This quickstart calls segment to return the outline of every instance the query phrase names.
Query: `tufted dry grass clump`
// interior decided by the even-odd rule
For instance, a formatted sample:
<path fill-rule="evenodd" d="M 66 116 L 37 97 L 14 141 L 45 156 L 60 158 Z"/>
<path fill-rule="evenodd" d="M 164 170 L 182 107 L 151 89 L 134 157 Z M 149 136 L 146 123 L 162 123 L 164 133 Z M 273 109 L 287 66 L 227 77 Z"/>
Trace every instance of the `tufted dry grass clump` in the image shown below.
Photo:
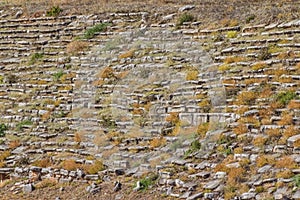
<path fill-rule="evenodd" d="M 268 164 L 270 165 L 274 165 L 275 163 L 275 158 L 271 155 L 266 155 L 260 154 L 262 155 L 259 155 L 256 161 L 256 166 L 258 167 L 262 167 Z"/>
<path fill-rule="evenodd" d="M 287 104 L 288 109 L 300 109 L 300 101 L 291 100 L 288 104 L 288 106 Z"/>
<path fill-rule="evenodd" d="M 10 149 L 14 149 L 20 146 L 21 145 L 20 140 L 12 140 L 14 141 L 10 141 L 9 146 Z"/>
<path fill-rule="evenodd" d="M 246 125 L 244 124 L 240 123 L 235 127 L 233 128 L 233 132 L 238 135 L 244 134 L 248 132 L 249 131 Z"/>
<path fill-rule="evenodd" d="M 263 69 L 267 67 L 266 63 L 262 62 L 260 62 L 255 64 L 250 68 L 253 70 L 258 70 Z"/>
<path fill-rule="evenodd" d="M 254 138 L 252 142 L 255 146 L 260 147 L 262 147 L 267 143 L 268 139 L 267 137 L 262 136 L 258 136 Z"/>
<path fill-rule="evenodd" d="M 283 168 L 288 169 L 292 169 L 297 168 L 297 164 L 292 157 L 287 155 L 288 156 L 285 156 L 277 160 L 275 164 L 275 167 L 283 169 Z"/>
<path fill-rule="evenodd" d="M 198 73 L 200 73 L 196 70 L 188 70 L 186 76 L 186 80 L 188 81 L 197 80 L 198 78 Z"/>
<path fill-rule="evenodd" d="M 121 59 L 132 58 L 134 55 L 136 50 L 135 49 L 131 49 L 133 50 L 130 50 L 124 53 L 119 55 L 118 58 Z"/>
<path fill-rule="evenodd" d="M 227 179 L 227 184 L 231 185 L 235 185 L 241 183 L 243 180 L 243 178 L 245 174 L 246 170 L 241 167 L 237 167 L 239 168 L 230 168 Z"/>
<path fill-rule="evenodd" d="M 281 125 L 292 125 L 293 123 L 293 115 L 290 113 L 282 113 L 281 120 L 277 122 L 279 123 L 276 124 Z"/>
<path fill-rule="evenodd" d="M 272 138 L 272 137 L 279 138 L 282 134 L 280 129 L 279 128 L 275 128 L 273 129 L 269 129 L 264 132 L 268 135 L 268 136 Z"/>
<path fill-rule="evenodd" d="M 251 91 L 243 91 L 237 95 L 236 104 L 239 105 L 253 105 L 255 102 L 256 97 L 257 99 L 257 94 L 255 92 Z"/>
<path fill-rule="evenodd" d="M 52 166 L 53 164 L 50 158 L 46 157 L 48 158 L 39 159 L 32 163 L 33 166 L 42 167 L 44 168 Z"/>
<path fill-rule="evenodd" d="M 232 64 L 230 63 L 240 62 L 245 60 L 245 58 L 236 56 L 232 56 L 230 57 L 226 57 L 223 62 L 226 64 Z"/>
<path fill-rule="evenodd" d="M 52 187 L 58 184 L 58 181 L 56 179 L 52 178 L 45 178 L 47 179 L 43 179 L 40 183 L 39 181 L 36 185 L 35 183 L 35 188 L 38 189 L 49 187 Z"/>
<path fill-rule="evenodd" d="M 174 125 L 177 125 L 175 124 L 179 123 L 180 119 L 179 121 L 179 113 L 177 112 L 170 112 L 168 116 L 167 116 L 165 120 L 168 122 L 169 122 Z"/>
<path fill-rule="evenodd" d="M 71 42 L 67 45 L 66 50 L 66 51 L 68 54 L 77 55 L 77 54 L 86 50 L 88 46 L 88 43 L 83 41 L 77 40 Z"/>
<path fill-rule="evenodd" d="M 71 159 L 67 159 L 65 160 L 61 163 L 61 167 L 64 169 L 71 171 L 73 171 L 80 167 L 80 164 L 76 163 L 75 160 Z"/>
<path fill-rule="evenodd" d="M 294 176 L 294 174 L 290 169 L 286 169 L 286 170 L 281 171 L 276 174 L 277 179 L 278 178 L 282 178 L 286 179 L 290 178 Z"/>
<path fill-rule="evenodd" d="M 82 135 L 83 133 L 76 132 L 74 135 L 74 141 L 79 143 L 82 142 Z"/>
<path fill-rule="evenodd" d="M 152 148 L 156 148 L 162 146 L 166 144 L 166 139 L 162 137 L 158 137 L 160 138 L 154 138 L 154 139 L 150 141 L 150 147 Z"/>
<path fill-rule="evenodd" d="M 104 170 L 105 168 L 102 161 L 98 160 L 95 160 L 93 164 L 89 165 L 84 165 L 83 167 L 84 171 L 88 174 L 96 174 L 100 171 Z"/>

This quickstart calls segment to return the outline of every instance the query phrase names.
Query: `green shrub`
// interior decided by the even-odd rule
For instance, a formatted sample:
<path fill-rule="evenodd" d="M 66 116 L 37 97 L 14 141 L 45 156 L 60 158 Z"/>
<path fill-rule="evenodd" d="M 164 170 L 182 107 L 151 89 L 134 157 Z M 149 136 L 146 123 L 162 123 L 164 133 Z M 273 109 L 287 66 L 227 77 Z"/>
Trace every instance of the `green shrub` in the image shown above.
<path fill-rule="evenodd" d="M 54 6 L 49 10 L 47 11 L 46 16 L 51 17 L 57 17 L 63 10 L 58 6 Z"/>
<path fill-rule="evenodd" d="M 191 154 L 199 150 L 200 150 L 201 146 L 200 141 L 199 143 L 198 139 L 197 139 L 192 142 L 190 147 L 188 151 L 185 152 L 185 156 L 184 156 L 185 158 L 189 156 Z"/>
<path fill-rule="evenodd" d="M 291 91 L 287 91 L 285 92 L 281 92 L 278 94 L 277 94 L 275 98 L 277 102 L 281 103 L 283 105 L 287 105 L 290 101 L 290 100 L 294 99 L 297 95 L 296 96 L 295 92 Z"/>
<path fill-rule="evenodd" d="M 109 25 L 108 23 L 101 23 L 99 24 L 98 24 L 94 26 L 93 27 L 86 30 L 83 37 L 85 39 L 89 39 L 93 38 L 96 33 L 98 32 L 102 32 L 106 30 Z"/>
<path fill-rule="evenodd" d="M 297 175 L 296 175 L 292 178 L 294 183 L 297 188 L 300 188 L 300 174 L 299 174 Z"/>
<path fill-rule="evenodd" d="M 187 22 L 191 22 L 195 20 L 195 17 L 193 15 L 186 13 L 183 14 L 179 17 L 177 25 L 179 26 L 184 24 L 183 23 Z"/>
<path fill-rule="evenodd" d="M 0 123 L 0 137 L 4 137 L 5 136 L 5 132 L 8 128 L 7 125 L 6 125 L 2 123 L 1 125 Z"/>

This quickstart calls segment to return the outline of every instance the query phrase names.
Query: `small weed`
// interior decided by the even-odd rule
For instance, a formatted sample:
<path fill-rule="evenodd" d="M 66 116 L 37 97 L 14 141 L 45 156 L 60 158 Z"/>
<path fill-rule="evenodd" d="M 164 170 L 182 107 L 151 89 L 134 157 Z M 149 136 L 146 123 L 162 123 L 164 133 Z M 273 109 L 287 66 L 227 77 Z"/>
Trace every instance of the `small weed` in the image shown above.
<path fill-rule="evenodd" d="M 203 124 L 199 124 L 197 130 L 197 135 L 198 133 L 200 137 L 203 138 L 206 136 L 206 132 L 208 131 L 209 127 L 209 123 L 201 123 Z"/>
<path fill-rule="evenodd" d="M 261 62 L 262 63 L 257 63 L 252 66 L 251 69 L 253 70 L 257 70 L 264 69 L 267 65 L 266 64 Z"/>
<path fill-rule="evenodd" d="M 255 92 L 251 91 L 244 91 L 240 93 L 237 96 L 237 104 L 240 105 L 253 105 L 255 102 L 256 97 L 257 99 L 257 94 Z"/>
<path fill-rule="evenodd" d="M 294 175 L 292 171 L 289 169 L 287 169 L 283 171 L 277 173 L 276 176 L 278 178 L 282 178 L 286 179 L 290 178 Z"/>
<path fill-rule="evenodd" d="M 57 71 L 59 72 L 53 74 L 53 79 L 55 82 L 59 81 L 64 74 L 62 70 Z"/>
<path fill-rule="evenodd" d="M 178 20 L 177 25 L 178 26 L 184 25 L 182 24 L 186 22 L 191 22 L 195 20 L 195 17 L 193 15 L 186 13 L 185 13 L 181 15 Z"/>
<path fill-rule="evenodd" d="M 262 49 L 261 49 L 259 54 L 258 57 L 259 60 L 266 60 L 270 58 L 271 57 L 271 53 L 269 53 L 268 48 L 264 48 Z"/>
<path fill-rule="evenodd" d="M 185 156 L 184 156 L 185 158 L 189 156 L 191 154 L 201 149 L 201 145 L 199 141 L 197 139 L 192 142 L 190 147 L 188 151 L 185 152 Z"/>
<path fill-rule="evenodd" d="M 246 18 L 246 23 L 249 23 L 254 20 L 256 16 L 253 14 L 249 16 Z"/>
<path fill-rule="evenodd" d="M 238 34 L 238 32 L 236 31 L 228 31 L 227 34 L 227 38 L 236 38 Z"/>
<path fill-rule="evenodd" d="M 34 53 L 31 57 L 29 63 L 29 65 L 33 65 L 34 64 L 38 61 L 40 61 L 43 57 L 44 56 L 43 53 Z"/>
<path fill-rule="evenodd" d="M 5 159 L 11 155 L 11 152 L 9 151 L 3 151 L 0 155 L 0 162 L 4 161 Z"/>
<path fill-rule="evenodd" d="M 33 123 L 33 122 L 29 120 L 25 120 L 21 122 L 19 122 L 16 126 L 16 130 L 21 131 L 23 128 L 23 126 L 26 126 L 34 124 Z"/>
<path fill-rule="evenodd" d="M 155 182 L 156 179 L 157 181 L 158 176 L 155 174 L 152 175 L 147 177 L 146 177 L 140 180 L 140 184 L 142 192 L 143 191 L 145 191 L 151 187 Z M 136 184 L 133 186 L 136 187 Z"/>
<path fill-rule="evenodd" d="M 7 125 L 6 125 L 2 123 L 1 125 L 0 123 L 0 137 L 4 137 L 5 135 L 5 131 L 9 129 L 8 128 Z"/>
<path fill-rule="evenodd" d="M 46 16 L 51 17 L 57 17 L 63 10 L 58 6 L 53 6 L 52 8 L 47 11 Z"/>
<path fill-rule="evenodd" d="M 14 141 L 10 141 L 9 146 L 9 148 L 14 149 L 20 146 L 21 144 L 19 140 L 12 140 Z"/>

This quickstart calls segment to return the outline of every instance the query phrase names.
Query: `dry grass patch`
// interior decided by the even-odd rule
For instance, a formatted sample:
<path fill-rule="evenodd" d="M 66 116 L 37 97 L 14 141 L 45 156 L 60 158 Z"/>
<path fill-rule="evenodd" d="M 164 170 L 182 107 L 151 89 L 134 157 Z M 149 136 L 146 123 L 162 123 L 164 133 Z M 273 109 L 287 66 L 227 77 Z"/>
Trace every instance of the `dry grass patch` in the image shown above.
<path fill-rule="evenodd" d="M 136 50 L 135 49 L 131 49 L 133 50 L 130 50 L 118 56 L 119 60 L 120 59 L 132 58 L 134 55 Z"/>
<path fill-rule="evenodd" d="M 255 92 L 251 91 L 244 91 L 242 92 L 237 95 L 237 99 L 236 101 L 237 105 L 251 105 L 255 103 L 255 99 L 257 98 L 257 94 Z"/>
<path fill-rule="evenodd" d="M 300 101 L 291 100 L 288 105 L 287 107 L 290 109 L 300 109 Z"/>
<path fill-rule="evenodd" d="M 277 122 L 279 123 L 276 124 L 281 125 L 292 125 L 293 123 L 293 118 L 292 114 L 287 113 L 283 113 L 282 116 L 281 120 Z"/>
<path fill-rule="evenodd" d="M 79 168 L 80 166 L 80 164 L 76 163 L 75 160 L 71 159 L 66 159 L 68 160 L 64 160 L 61 164 L 61 166 L 64 170 L 65 169 L 69 171 L 73 171 Z"/>
<path fill-rule="evenodd" d="M 226 57 L 223 62 L 226 64 L 232 64 L 230 63 L 240 62 L 245 60 L 245 58 L 236 56 L 232 56 L 230 57 Z"/>
<path fill-rule="evenodd" d="M 95 160 L 93 164 L 89 165 L 84 165 L 83 167 L 84 171 L 88 174 L 96 174 L 100 171 L 104 170 L 105 168 L 102 161 L 98 160 Z"/>
<path fill-rule="evenodd" d="M 67 45 L 66 50 L 66 52 L 69 54 L 76 55 L 80 52 L 82 52 L 86 50 L 88 46 L 88 43 L 83 41 L 77 40 L 71 42 Z"/>
<path fill-rule="evenodd" d="M 291 156 L 285 156 L 276 161 L 275 166 L 275 167 L 280 168 L 293 169 L 297 167 L 297 164 Z"/>
<path fill-rule="evenodd" d="M 264 132 L 270 137 L 273 137 L 278 138 L 282 135 L 281 130 L 277 128 L 273 129 L 269 129 Z"/>
<path fill-rule="evenodd" d="M 198 78 L 198 71 L 196 70 L 189 70 L 188 72 L 187 70 L 186 79 L 188 81 L 197 80 Z"/>
<path fill-rule="evenodd" d="M 239 123 L 236 127 L 233 128 L 233 132 L 238 135 L 244 134 L 248 132 L 248 129 L 246 125 L 244 124 Z"/>
<path fill-rule="evenodd" d="M 9 146 L 10 149 L 14 149 L 20 146 L 21 144 L 19 140 L 12 140 L 14 141 L 10 141 Z"/>
<path fill-rule="evenodd" d="M 42 158 L 44 159 L 39 159 L 32 163 L 33 166 L 42 167 L 44 168 L 49 167 L 53 165 L 52 160 L 51 162 L 50 158 Z"/>
<path fill-rule="evenodd" d="M 288 170 L 281 171 L 276 174 L 277 179 L 278 178 L 282 178 L 286 179 L 290 178 L 294 176 L 294 174 L 290 169 L 286 169 Z"/>
<path fill-rule="evenodd" d="M 55 186 L 58 182 L 56 179 L 52 178 L 47 178 L 43 180 L 42 181 L 37 183 L 36 185 L 35 183 L 35 188 L 38 189 L 49 187 L 51 187 Z"/>
<path fill-rule="evenodd" d="M 263 147 L 266 143 L 268 140 L 268 138 L 263 136 L 258 136 L 254 138 L 252 142 L 255 146 L 259 147 Z"/>
<path fill-rule="evenodd" d="M 150 141 L 150 145 L 152 148 L 156 148 L 162 146 L 166 144 L 166 139 L 162 137 L 158 137 L 160 138 L 154 138 L 154 139 Z"/>
<path fill-rule="evenodd" d="M 271 155 L 259 155 L 256 161 L 256 166 L 259 167 L 263 167 L 263 166 L 268 164 L 270 165 L 274 165 L 275 163 L 275 158 Z"/>

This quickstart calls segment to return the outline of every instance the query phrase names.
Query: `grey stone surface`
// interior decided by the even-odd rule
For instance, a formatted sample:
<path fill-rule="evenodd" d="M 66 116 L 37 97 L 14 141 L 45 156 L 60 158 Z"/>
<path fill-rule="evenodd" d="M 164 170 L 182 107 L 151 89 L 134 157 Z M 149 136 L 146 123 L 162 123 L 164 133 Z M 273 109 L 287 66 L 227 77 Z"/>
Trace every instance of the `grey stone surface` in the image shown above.
<path fill-rule="evenodd" d="M 23 187 L 23 192 L 26 193 L 30 193 L 34 190 L 34 186 L 31 184 L 25 184 Z"/>

